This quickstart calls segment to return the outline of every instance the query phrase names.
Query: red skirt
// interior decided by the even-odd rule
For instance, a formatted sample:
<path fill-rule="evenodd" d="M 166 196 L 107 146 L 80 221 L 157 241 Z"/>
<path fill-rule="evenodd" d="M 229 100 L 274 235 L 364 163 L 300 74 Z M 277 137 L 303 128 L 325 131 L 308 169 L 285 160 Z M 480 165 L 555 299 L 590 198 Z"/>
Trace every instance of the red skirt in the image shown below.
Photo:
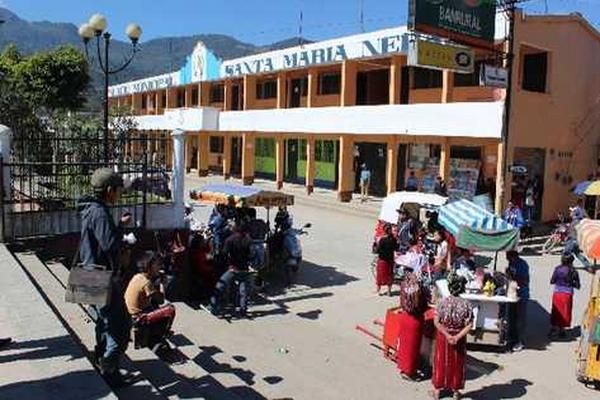
<path fill-rule="evenodd" d="M 400 372 L 412 377 L 415 375 L 418 366 L 423 329 L 423 324 L 422 320 L 410 314 L 403 312 L 399 313 L 399 325 L 400 329 L 399 333 L 397 357 L 397 364 Z"/>
<path fill-rule="evenodd" d="M 393 282 L 393 267 L 392 263 L 379 258 L 377 262 L 376 271 L 376 282 L 377 286 L 390 286 Z"/>
<path fill-rule="evenodd" d="M 442 333 L 437 332 L 436 336 L 432 383 L 435 389 L 457 391 L 464 388 L 465 378 L 466 338 L 464 338 L 454 346 L 450 345 Z"/>
<path fill-rule="evenodd" d="M 554 292 L 552 301 L 551 322 L 551 326 L 561 328 L 568 328 L 571 326 L 572 312 L 572 305 L 573 295 L 569 293 Z"/>

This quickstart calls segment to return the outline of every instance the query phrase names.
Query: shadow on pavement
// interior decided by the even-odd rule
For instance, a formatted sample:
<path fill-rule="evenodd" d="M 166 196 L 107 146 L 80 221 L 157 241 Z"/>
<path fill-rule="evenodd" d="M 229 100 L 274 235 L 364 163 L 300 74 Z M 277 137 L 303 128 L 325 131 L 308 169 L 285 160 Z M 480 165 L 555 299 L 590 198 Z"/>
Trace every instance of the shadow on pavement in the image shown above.
<path fill-rule="evenodd" d="M 467 355 L 466 364 L 466 380 L 474 380 L 482 376 L 488 375 L 499 369 L 500 367 L 498 364 L 491 362 L 480 360 L 470 355 Z"/>
<path fill-rule="evenodd" d="M 68 335 L 51 338 L 23 341 L 15 341 L 5 348 L 5 351 L 30 349 L 30 351 L 23 352 L 23 351 L 13 354 L 0 354 L 0 364 L 23 360 L 37 360 L 70 355 L 72 360 L 85 357 L 77 346 L 73 343 L 73 339 Z"/>
<path fill-rule="evenodd" d="M 528 304 L 527 319 L 527 337 L 525 341 L 525 347 L 529 349 L 545 351 L 549 343 L 548 333 L 550 328 L 550 316 L 547 310 L 538 302 L 534 300 L 530 300 Z"/>
<path fill-rule="evenodd" d="M 105 384 L 101 387 L 92 383 L 101 379 L 93 369 L 86 371 L 78 371 L 43 379 L 27 381 L 22 381 L 0 386 L 0 398 L 7 399 L 34 400 L 34 399 L 57 400 L 69 400 L 88 399 L 93 400 L 103 398 L 111 393 L 110 389 Z"/>
<path fill-rule="evenodd" d="M 462 394 L 464 399 L 484 400 L 488 399 L 492 400 L 505 399 L 515 399 L 525 397 L 527 393 L 527 387 L 533 385 L 533 383 L 524 379 L 514 379 L 506 384 L 495 384 L 486 386 L 481 389 Z"/>

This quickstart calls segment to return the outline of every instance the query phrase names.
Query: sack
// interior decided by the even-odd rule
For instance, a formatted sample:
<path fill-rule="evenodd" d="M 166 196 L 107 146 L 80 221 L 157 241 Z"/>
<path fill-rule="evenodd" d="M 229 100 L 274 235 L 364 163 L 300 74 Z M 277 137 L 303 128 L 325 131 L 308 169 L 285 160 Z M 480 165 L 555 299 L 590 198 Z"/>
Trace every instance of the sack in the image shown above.
<path fill-rule="evenodd" d="M 112 271 L 107 270 L 104 266 L 92 265 L 86 266 L 78 265 L 72 267 L 70 271 L 65 296 L 65 301 L 71 303 L 94 305 L 100 307 L 109 305 L 112 291 Z"/>

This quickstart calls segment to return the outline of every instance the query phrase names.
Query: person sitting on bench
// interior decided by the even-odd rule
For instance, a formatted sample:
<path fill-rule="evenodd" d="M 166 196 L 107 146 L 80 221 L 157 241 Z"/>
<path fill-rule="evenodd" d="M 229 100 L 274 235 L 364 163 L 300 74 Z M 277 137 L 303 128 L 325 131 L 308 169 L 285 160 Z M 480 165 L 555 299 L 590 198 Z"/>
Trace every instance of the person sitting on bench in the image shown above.
<path fill-rule="evenodd" d="M 124 296 L 128 311 L 134 322 L 135 332 L 135 342 L 136 348 L 143 347 L 149 347 L 155 351 L 166 344 L 165 340 L 170 331 L 175 315 L 175 308 L 172 304 L 162 305 L 164 301 L 164 287 L 160 270 L 163 265 L 164 259 L 160 254 L 154 253 L 144 263 L 143 271 L 135 275 L 129 283 Z"/>

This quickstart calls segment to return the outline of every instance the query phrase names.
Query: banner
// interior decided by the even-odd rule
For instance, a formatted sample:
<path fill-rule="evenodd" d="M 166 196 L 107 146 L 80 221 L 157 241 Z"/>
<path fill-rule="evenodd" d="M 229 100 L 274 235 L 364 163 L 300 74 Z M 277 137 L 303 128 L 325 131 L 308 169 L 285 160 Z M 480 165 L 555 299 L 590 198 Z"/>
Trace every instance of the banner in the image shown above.
<path fill-rule="evenodd" d="M 508 84 L 508 73 L 507 69 L 503 68 L 494 67 L 487 65 L 482 65 L 480 72 L 480 86 L 494 87 L 503 88 L 507 88 Z"/>
<path fill-rule="evenodd" d="M 473 73 L 474 69 L 474 54 L 471 48 L 461 46 L 432 42 L 418 38 L 409 46 L 408 65 L 429 68 L 445 70 L 449 70 L 461 73 Z"/>
<path fill-rule="evenodd" d="M 496 5 L 495 0 L 409 0 L 409 19 L 408 23 L 409 29 L 449 38 L 460 43 L 488 47 L 494 42 Z"/>

